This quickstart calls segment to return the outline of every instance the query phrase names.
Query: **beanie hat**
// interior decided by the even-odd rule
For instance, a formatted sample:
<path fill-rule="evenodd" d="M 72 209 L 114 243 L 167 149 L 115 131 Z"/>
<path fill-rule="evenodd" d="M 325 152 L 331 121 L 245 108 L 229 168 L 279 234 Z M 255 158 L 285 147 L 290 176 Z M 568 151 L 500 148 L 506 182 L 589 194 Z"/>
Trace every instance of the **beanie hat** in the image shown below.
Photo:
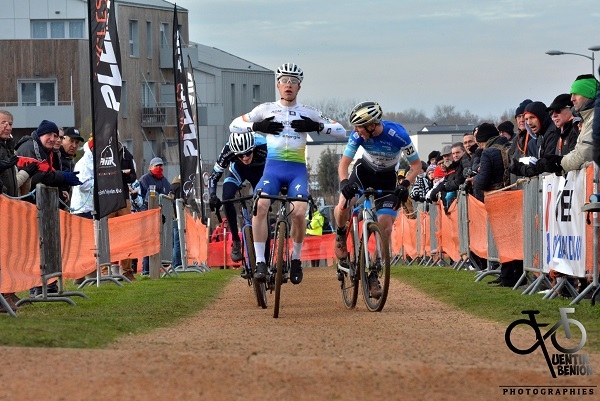
<path fill-rule="evenodd" d="M 434 169 L 434 178 L 443 178 L 445 175 L 445 173 L 440 166 L 436 166 Z"/>
<path fill-rule="evenodd" d="M 40 137 L 46 134 L 52 133 L 56 133 L 58 136 L 59 130 L 57 126 L 54 122 L 52 122 L 47 120 L 43 120 L 39 125 L 36 131 L 37 134 L 39 138 Z"/>
<path fill-rule="evenodd" d="M 505 121 L 500 124 L 499 124 L 497 128 L 499 132 L 505 132 L 511 135 L 511 138 L 514 134 L 514 125 L 512 122 L 508 121 Z"/>
<path fill-rule="evenodd" d="M 482 142 L 486 142 L 491 138 L 499 135 L 498 129 L 492 124 L 490 123 L 483 123 L 478 126 L 478 128 L 476 136 L 476 141 L 481 143 Z"/>
<path fill-rule="evenodd" d="M 428 156 L 428 161 L 432 159 L 432 158 L 436 158 L 441 155 L 440 151 L 435 150 L 431 152 L 430 152 Z"/>
<path fill-rule="evenodd" d="M 437 166 L 432 164 L 428 166 L 426 170 L 427 173 L 434 171 Z"/>
<path fill-rule="evenodd" d="M 573 104 L 571 100 L 571 95 L 569 94 L 564 93 L 559 95 L 558 95 L 548 107 L 547 107 L 546 111 L 552 111 L 559 112 L 565 108 L 568 107 L 573 107 Z"/>
<path fill-rule="evenodd" d="M 515 112 L 515 117 L 518 115 L 523 114 L 526 106 L 528 105 L 526 104 L 532 103 L 532 100 L 530 99 L 524 99 L 516 109 Z"/>
<path fill-rule="evenodd" d="M 590 74 L 587 74 L 578 76 L 571 86 L 570 94 L 575 94 L 583 96 L 589 99 L 594 99 L 596 95 L 598 84 L 598 82 L 594 76 Z"/>

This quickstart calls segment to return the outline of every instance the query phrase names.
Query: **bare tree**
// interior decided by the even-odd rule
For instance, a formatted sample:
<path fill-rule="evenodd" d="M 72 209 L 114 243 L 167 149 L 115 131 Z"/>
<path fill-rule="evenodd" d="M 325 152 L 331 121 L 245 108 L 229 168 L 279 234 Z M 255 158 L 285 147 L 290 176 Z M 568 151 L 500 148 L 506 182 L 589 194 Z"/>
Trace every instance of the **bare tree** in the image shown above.
<path fill-rule="evenodd" d="M 321 154 L 317 166 L 317 177 L 319 185 L 319 192 L 321 197 L 325 198 L 328 204 L 333 204 L 337 198 L 338 186 L 339 185 L 337 172 L 340 158 L 331 148 L 327 147 Z"/>

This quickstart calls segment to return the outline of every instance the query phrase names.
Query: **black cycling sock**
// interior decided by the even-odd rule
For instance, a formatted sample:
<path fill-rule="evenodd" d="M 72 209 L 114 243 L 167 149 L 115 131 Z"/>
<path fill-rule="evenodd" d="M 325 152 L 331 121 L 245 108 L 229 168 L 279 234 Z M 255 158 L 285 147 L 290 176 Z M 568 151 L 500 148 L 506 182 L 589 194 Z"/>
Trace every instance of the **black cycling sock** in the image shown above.
<path fill-rule="evenodd" d="M 346 228 L 345 226 L 343 227 L 338 227 L 336 231 L 336 234 L 340 236 L 345 236 L 346 234 Z"/>

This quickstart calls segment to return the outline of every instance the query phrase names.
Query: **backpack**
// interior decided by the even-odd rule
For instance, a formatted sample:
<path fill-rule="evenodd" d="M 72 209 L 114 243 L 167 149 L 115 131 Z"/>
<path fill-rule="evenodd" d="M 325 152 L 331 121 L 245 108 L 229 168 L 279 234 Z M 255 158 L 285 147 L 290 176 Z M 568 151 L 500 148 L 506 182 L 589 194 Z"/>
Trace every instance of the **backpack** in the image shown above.
<path fill-rule="evenodd" d="M 494 143 L 490 148 L 494 148 L 500 150 L 502 157 L 504 168 L 503 183 L 497 183 L 492 186 L 492 190 L 497 190 L 506 187 L 510 185 L 509 156 L 509 147 L 501 144 Z"/>

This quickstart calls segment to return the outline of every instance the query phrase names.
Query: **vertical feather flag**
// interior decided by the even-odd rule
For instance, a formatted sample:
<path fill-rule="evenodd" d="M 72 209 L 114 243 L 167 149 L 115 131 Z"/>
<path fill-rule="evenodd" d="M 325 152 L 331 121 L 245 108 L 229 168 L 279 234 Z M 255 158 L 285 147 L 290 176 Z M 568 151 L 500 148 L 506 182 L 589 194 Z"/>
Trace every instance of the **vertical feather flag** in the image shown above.
<path fill-rule="evenodd" d="M 194 191 L 197 174 L 198 164 L 198 144 L 196 127 L 188 94 L 188 80 L 186 76 L 183 59 L 182 47 L 177 14 L 176 5 L 174 10 L 173 31 L 173 62 L 176 103 L 177 123 L 177 129 L 179 141 L 180 170 L 182 194 L 185 203 L 190 204 L 195 201 L 194 196 Z"/>
<path fill-rule="evenodd" d="M 193 65 L 189 53 L 187 56 L 188 66 L 187 70 L 188 98 L 190 101 L 190 106 L 192 114 L 192 120 L 194 121 L 196 132 L 196 138 L 198 146 L 198 158 L 196 174 L 193 190 L 193 197 L 196 202 L 192 202 L 196 210 L 200 208 L 201 218 L 202 222 L 206 225 L 207 220 L 203 195 L 204 184 L 202 174 L 202 157 L 200 149 L 198 118 L 198 101 L 195 82 Z"/>
<path fill-rule="evenodd" d="M 120 49 L 115 16 L 115 3 L 110 0 L 88 1 L 92 103 L 92 116 L 94 175 L 94 206 L 96 214 L 95 218 L 100 219 L 117 210 L 126 207 L 123 191 L 123 181 L 118 152 L 117 128 L 122 86 Z"/>

